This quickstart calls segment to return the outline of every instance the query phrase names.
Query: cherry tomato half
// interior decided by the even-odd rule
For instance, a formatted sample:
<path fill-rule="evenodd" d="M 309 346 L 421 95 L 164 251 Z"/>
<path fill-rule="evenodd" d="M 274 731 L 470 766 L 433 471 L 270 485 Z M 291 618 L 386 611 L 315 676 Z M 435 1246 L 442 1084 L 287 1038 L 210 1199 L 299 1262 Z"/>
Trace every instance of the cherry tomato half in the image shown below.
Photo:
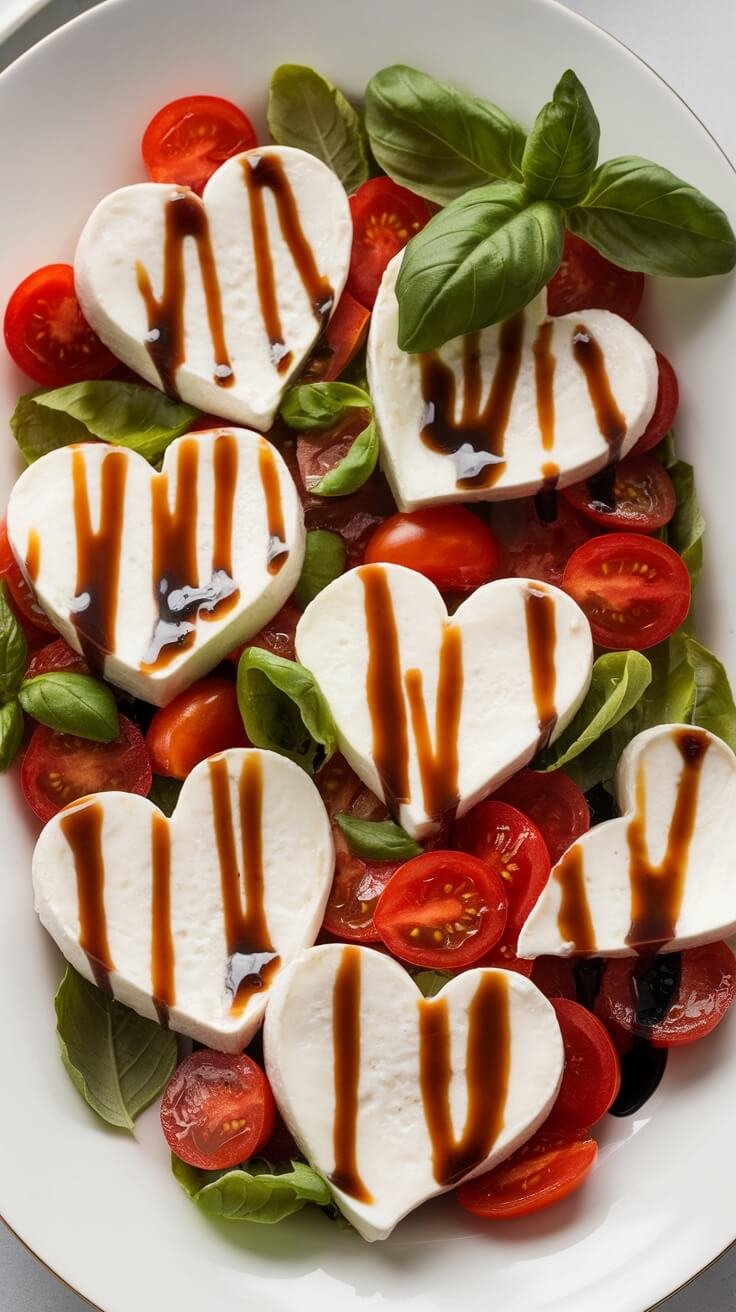
<path fill-rule="evenodd" d="M 607 309 L 629 320 L 634 320 L 640 305 L 644 288 L 644 274 L 622 269 L 608 260 L 581 238 L 568 231 L 566 234 L 562 264 L 548 285 L 548 313 L 558 316 L 590 308 Z"/>
<path fill-rule="evenodd" d="M 411 964 L 432 968 L 457 969 L 475 962 L 493 947 L 502 936 L 507 919 L 508 901 L 501 880 L 486 862 L 464 853 L 437 850 L 418 855 L 399 867 L 385 887 L 374 912 L 374 923 L 382 941 L 393 955 Z"/>
<path fill-rule="evenodd" d="M 295 629 L 302 612 L 291 601 L 287 601 L 283 608 L 252 638 L 245 644 L 241 644 L 227 655 L 227 659 L 236 666 L 246 646 L 256 646 L 287 659 L 295 660 Z"/>
<path fill-rule="evenodd" d="M 38 818 L 45 822 L 74 800 L 94 792 L 115 790 L 147 795 L 151 788 L 152 772 L 144 740 L 138 728 L 122 714 L 119 718 L 120 733 L 116 739 L 107 743 L 96 742 L 56 732 L 43 725 L 37 725 L 32 735 L 21 765 L 21 785 L 26 801 Z"/>
<path fill-rule="evenodd" d="M 75 291 L 73 267 L 67 264 L 51 264 L 34 271 L 18 285 L 8 301 L 4 321 L 5 343 L 14 363 L 33 380 L 43 386 L 53 388 L 80 381 L 100 378 L 111 371 L 116 363 L 115 358 L 94 332 L 83 316 Z"/>
<path fill-rule="evenodd" d="M 345 289 L 323 335 L 309 359 L 301 376 L 301 382 L 335 381 L 348 366 L 363 344 L 366 337 L 371 316 L 369 311 Z"/>
<path fill-rule="evenodd" d="M 679 984 L 664 1018 L 653 1024 L 642 1023 L 637 1017 L 637 1007 L 641 1008 L 642 984 L 637 981 L 637 974 L 641 969 L 640 960 L 631 958 L 614 959 L 607 962 L 595 1006 L 596 1014 L 606 1023 L 632 1034 L 648 1038 L 654 1047 L 673 1047 L 691 1043 L 710 1033 L 723 1018 L 736 995 L 736 958 L 726 943 L 719 942 L 682 951 Z"/>
<path fill-rule="evenodd" d="M 549 1000 L 555 1011 L 562 1034 L 565 1056 L 563 1078 L 556 1101 L 544 1125 L 545 1132 L 582 1132 L 598 1122 L 609 1109 L 618 1094 L 621 1081 L 620 1065 L 616 1049 L 604 1026 L 596 1017 L 575 1001 L 560 997 L 554 997 Z"/>
<path fill-rule="evenodd" d="M 495 800 L 484 800 L 477 805 L 455 825 L 454 842 L 461 850 L 485 861 L 502 880 L 508 903 L 508 927 L 519 930 L 530 913 L 547 881 L 551 863 L 545 842 L 537 826 L 525 815 L 507 803 Z"/>
<path fill-rule="evenodd" d="M 373 178 L 362 184 L 349 199 L 353 224 L 353 241 L 351 262 L 347 283 L 348 291 L 356 300 L 369 309 L 373 307 L 384 271 L 390 261 L 429 220 L 431 211 L 427 202 L 384 176 Z"/>
<path fill-rule="evenodd" d="M 262 1068 L 247 1054 L 230 1054 L 204 1049 L 193 1053 L 180 1064 L 170 1079 L 163 1094 L 160 1113 L 163 1132 L 171 1151 L 191 1166 L 206 1170 L 219 1170 L 231 1168 L 253 1156 L 267 1143 L 274 1128 L 276 1109 L 270 1086 Z"/>
<path fill-rule="evenodd" d="M 316 782 L 331 820 L 335 850 L 335 870 L 332 887 L 324 914 L 323 929 L 337 938 L 353 942 L 379 942 L 380 938 L 373 919 L 379 896 L 400 863 L 368 861 L 352 851 L 342 830 L 334 821 L 335 814 L 346 812 L 361 819 L 380 820 L 388 816 L 388 809 L 362 782 L 339 753 L 319 773 Z"/>
<path fill-rule="evenodd" d="M 200 195 L 212 174 L 229 158 L 257 145 L 256 134 L 248 117 L 234 104 L 218 96 L 198 95 L 173 100 L 158 111 L 149 123 L 142 138 L 141 149 L 145 166 L 151 180 L 189 187 Z"/>
<path fill-rule="evenodd" d="M 546 845 L 551 863 L 555 864 L 566 850 L 590 827 L 590 810 L 584 795 L 571 778 L 561 770 L 544 773 L 525 768 L 513 776 L 495 792 L 493 800 L 504 802 L 520 811 L 536 825 Z"/>
<path fill-rule="evenodd" d="M 62 671 L 89 674 L 89 668 L 84 658 L 78 653 L 61 637 L 56 640 L 46 644 L 34 653 L 28 665 L 25 677 L 30 679 L 46 673 Z"/>
<path fill-rule="evenodd" d="M 529 1214 L 565 1198 L 582 1185 L 594 1165 L 597 1155 L 597 1143 L 585 1134 L 546 1134 L 546 1126 L 506 1160 L 491 1171 L 459 1186 L 456 1192 L 456 1199 L 464 1209 L 480 1217 L 497 1220 Z"/>
<path fill-rule="evenodd" d="M 616 466 L 609 499 L 603 500 L 595 480 L 580 482 L 564 489 L 562 494 L 580 512 L 592 521 L 611 529 L 650 533 L 670 522 L 676 507 L 676 495 L 670 476 L 656 457 L 644 454 L 626 458 Z"/>
<path fill-rule="evenodd" d="M 249 747 L 239 710 L 235 682 L 225 678 L 211 677 L 201 680 L 175 697 L 168 705 L 156 711 L 147 730 L 146 743 L 153 771 L 158 774 L 184 780 L 199 762 L 228 748 Z"/>
<path fill-rule="evenodd" d="M 393 563 L 413 569 L 431 580 L 442 592 L 469 592 L 500 575 L 502 566 L 501 548 L 493 533 L 479 517 L 461 506 L 434 506 L 391 516 L 378 526 L 368 542 L 365 554 L 365 563 Z"/>
<path fill-rule="evenodd" d="M 593 538 L 575 551 L 566 565 L 562 582 L 563 589 L 577 602 L 589 619 L 594 642 L 610 650 L 630 649 L 644 650 L 668 638 L 685 619 L 689 609 L 691 593 L 690 577 L 682 559 L 674 550 L 659 540 L 638 534 L 614 533 Z"/>
<path fill-rule="evenodd" d="M 497 502 L 492 507 L 492 527 L 503 547 L 507 574 L 513 577 L 530 578 L 560 586 L 565 566 L 572 553 L 592 536 L 594 531 L 589 521 L 575 511 L 561 495 L 556 500 L 556 518 L 549 523 L 539 518 L 534 498 L 511 502 Z"/>
<path fill-rule="evenodd" d="M 638 456 L 652 449 L 662 440 L 673 424 L 679 404 L 679 387 L 676 373 L 667 358 L 659 352 L 656 352 L 659 374 L 658 394 L 653 414 L 645 431 L 638 440 L 630 454 Z"/>
<path fill-rule="evenodd" d="M 53 626 L 36 600 L 34 592 L 23 575 L 10 547 L 5 520 L 0 520 L 0 580 L 5 584 L 11 603 L 25 629 L 27 621 L 33 630 L 49 633 L 55 633 Z"/>
<path fill-rule="evenodd" d="M 577 992 L 574 970 L 574 964 L 572 959 L 552 956 L 540 956 L 533 960 L 531 977 L 533 982 L 548 999 L 561 998 L 576 1000 Z"/>

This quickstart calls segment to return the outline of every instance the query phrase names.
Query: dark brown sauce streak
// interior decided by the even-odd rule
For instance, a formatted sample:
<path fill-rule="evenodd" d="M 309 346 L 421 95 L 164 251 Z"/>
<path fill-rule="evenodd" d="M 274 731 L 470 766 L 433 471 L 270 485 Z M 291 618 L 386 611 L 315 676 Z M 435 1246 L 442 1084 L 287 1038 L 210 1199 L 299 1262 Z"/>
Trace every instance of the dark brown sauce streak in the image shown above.
<path fill-rule="evenodd" d="M 459 729 L 463 692 L 462 634 L 459 628 L 447 622 L 444 626 L 440 650 L 436 703 L 435 744 L 433 749 L 428 723 L 421 670 L 413 669 L 406 672 L 405 683 L 422 784 L 425 811 L 432 817 L 439 817 L 455 811 L 459 794 Z"/>
<path fill-rule="evenodd" d="M 79 916 L 79 942 L 87 957 L 96 984 L 105 993 L 112 995 L 109 974 L 114 968 L 108 943 L 104 894 L 105 872 L 102 844 L 103 808 L 99 803 L 89 802 L 61 816 L 60 827 L 72 852 L 76 873 Z"/>
<path fill-rule="evenodd" d="M 372 754 L 383 788 L 387 805 L 395 813 L 400 803 L 409 801 L 409 745 L 406 709 L 403 692 L 398 637 L 390 590 L 384 569 L 379 565 L 363 566 L 359 572 L 364 589 L 366 624 L 369 654 L 366 678 L 366 693 L 372 726 Z"/>
<path fill-rule="evenodd" d="M 600 431 L 608 446 L 611 464 L 618 460 L 626 430 L 626 421 L 619 408 L 611 390 L 602 349 L 583 324 L 578 324 L 573 330 L 573 356 L 584 374 Z"/>
<path fill-rule="evenodd" d="M 555 523 L 558 517 L 558 509 L 557 488 L 559 477 L 559 466 L 550 461 L 543 464 L 541 471 L 544 481 L 542 487 L 535 496 L 535 507 L 538 518 L 542 524 L 549 525 Z"/>
<path fill-rule="evenodd" d="M 482 976 L 468 1010 L 468 1029 L 466 1059 L 467 1111 L 462 1134 L 457 1138 L 452 1123 L 450 1091 L 452 1071 L 449 1013 L 446 998 L 419 1001 L 420 1051 L 420 1082 L 425 1117 L 431 1140 L 434 1178 L 442 1186 L 453 1184 L 487 1157 L 503 1126 L 510 1070 L 511 1040 L 507 977 L 502 973 L 493 972 Z"/>
<path fill-rule="evenodd" d="M 26 571 L 29 581 L 33 584 L 37 580 L 40 568 L 41 550 L 40 536 L 37 530 L 29 529 L 28 536 L 25 563 L 26 567 Z"/>
<path fill-rule="evenodd" d="M 616 496 L 615 491 L 617 464 L 610 464 L 587 480 L 587 487 L 593 508 L 600 513 L 613 513 L 616 508 Z"/>
<path fill-rule="evenodd" d="M 168 1029 L 170 1008 L 175 1002 L 174 974 L 175 970 L 175 953 L 171 921 L 171 839 L 169 822 L 165 816 L 154 812 L 152 819 L 152 914 L 151 937 L 151 973 L 153 1000 L 161 1025 Z"/>
<path fill-rule="evenodd" d="M 212 578 L 233 581 L 232 549 L 233 541 L 235 496 L 238 476 L 238 447 L 236 439 L 229 433 L 221 433 L 213 439 L 214 517 L 214 535 L 212 559 Z M 238 602 L 240 589 L 234 586 L 213 609 L 198 608 L 198 616 L 206 621 L 220 618 Z"/>
<path fill-rule="evenodd" d="M 212 758 L 209 763 L 210 782 L 216 842 L 220 871 L 226 942 L 229 957 L 226 973 L 225 986 L 232 999 L 231 1012 L 232 1016 L 241 1016 L 251 995 L 268 986 L 281 961 L 272 946 L 265 913 L 262 841 L 262 767 L 258 756 L 251 754 L 244 759 L 239 782 L 239 807 L 242 844 L 241 863 L 238 862 L 230 793 L 230 781 L 227 761 L 221 757 Z M 240 884 L 242 864 L 245 910 Z"/>
<path fill-rule="evenodd" d="M 148 272 L 139 261 L 136 266 L 137 284 L 146 307 L 149 329 L 145 344 L 165 391 L 176 398 L 176 372 L 185 359 L 185 316 L 186 282 L 184 264 L 184 243 L 189 237 L 195 241 L 214 355 L 213 377 L 218 386 L 229 387 L 234 383 L 234 377 L 225 339 L 221 294 L 206 212 L 203 202 L 192 191 L 182 190 L 174 193 L 166 205 L 164 221 L 165 226 L 162 294 L 160 300 L 154 296 Z"/>
<path fill-rule="evenodd" d="M 541 589 L 529 586 L 525 596 L 525 605 L 528 651 L 530 663 L 532 688 L 539 723 L 539 750 L 546 745 L 557 721 L 555 697 L 556 691 L 556 628 L 555 605 L 552 596 Z"/>
<path fill-rule="evenodd" d="M 535 372 L 536 404 L 543 449 L 549 451 L 553 450 L 555 437 L 554 378 L 556 363 L 556 358 L 549 348 L 554 325 L 550 319 L 540 324 L 533 346 Z"/>
<path fill-rule="evenodd" d="M 440 453 L 455 457 L 457 487 L 462 489 L 487 488 L 494 485 L 505 468 L 504 441 L 520 367 L 524 334 L 524 315 L 520 314 L 502 324 L 499 333 L 499 355 L 487 402 L 481 409 L 480 336 L 476 333 L 467 334 L 463 342 L 463 404 L 460 418 L 456 418 L 456 379 L 452 368 L 435 352 L 420 355 L 421 386 L 426 415 L 421 437 L 426 446 Z M 471 470 L 479 463 L 474 457 L 488 454 L 492 459 L 474 472 L 463 474 L 462 464 Z M 461 452 L 461 447 L 470 447 L 470 452 Z"/>
<path fill-rule="evenodd" d="M 334 1099 L 335 1103 L 333 1129 L 334 1167 L 329 1179 L 335 1187 L 361 1202 L 369 1204 L 374 1202 L 359 1173 L 357 1161 L 357 1130 L 358 1120 L 361 1035 L 360 1030 L 361 976 L 360 950 L 354 947 L 344 947 L 335 977 L 333 999 Z"/>
<path fill-rule="evenodd" d="M 269 574 L 277 574 L 286 561 L 289 551 L 287 543 L 279 476 L 272 446 L 263 438 L 259 447 L 258 468 L 265 501 L 268 533 L 267 566 Z"/>
<path fill-rule="evenodd" d="M 558 919 L 558 928 L 563 941 L 572 943 L 575 950 L 582 953 L 594 953 L 596 949 L 596 936 L 588 901 L 584 875 L 584 854 L 581 845 L 574 845 L 565 852 L 555 868 L 555 878 L 560 885 L 561 897 Z"/>
<path fill-rule="evenodd" d="M 88 664 L 93 671 L 101 671 L 105 656 L 114 649 L 122 542 L 127 459 L 123 452 L 109 451 L 102 460 L 100 468 L 100 510 L 99 527 L 95 532 L 92 527 L 84 449 L 76 448 L 71 452 L 76 555 L 76 592 L 71 609 L 71 619 L 77 629 L 80 645 Z"/>
<path fill-rule="evenodd" d="M 264 327 L 270 341 L 272 361 L 279 372 L 285 371 L 292 362 L 292 354 L 285 342 L 279 312 L 275 277 L 263 193 L 268 188 L 274 197 L 282 236 L 288 248 L 318 322 L 323 326 L 332 308 L 334 297 L 333 289 L 317 268 L 313 252 L 302 228 L 295 199 L 281 161 L 273 155 L 263 155 L 242 159 L 243 178 L 249 197 L 253 248 L 259 298 Z"/>

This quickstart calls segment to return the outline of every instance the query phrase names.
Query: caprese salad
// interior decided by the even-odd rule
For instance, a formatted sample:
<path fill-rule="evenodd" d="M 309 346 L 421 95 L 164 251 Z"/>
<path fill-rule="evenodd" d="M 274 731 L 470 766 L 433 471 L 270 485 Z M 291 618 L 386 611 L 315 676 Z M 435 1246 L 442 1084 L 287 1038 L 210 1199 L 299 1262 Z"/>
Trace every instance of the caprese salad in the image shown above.
<path fill-rule="evenodd" d="M 583 85 L 569 70 L 527 131 L 494 105 L 401 64 L 376 73 L 359 108 L 317 71 L 285 64 L 272 75 L 264 142 L 241 109 L 217 96 L 191 95 L 161 108 L 142 135 L 146 175 L 102 199 L 81 230 L 73 265 L 49 264 L 25 277 L 7 301 L 6 349 L 34 386 L 20 395 L 9 425 L 27 466 L 11 491 L 0 539 L 0 768 L 19 760 L 22 796 L 41 823 L 31 871 L 37 914 L 69 963 L 55 1001 L 61 1057 L 76 1088 L 103 1120 L 125 1129 L 157 1097 L 176 1178 L 205 1211 L 234 1220 L 275 1222 L 311 1203 L 378 1240 L 425 1200 L 452 1189 L 461 1207 L 490 1220 L 524 1215 L 581 1186 L 596 1161 L 595 1124 L 637 1111 L 659 1086 L 670 1049 L 705 1037 L 722 1020 L 736 993 L 736 897 L 728 861 L 736 841 L 736 708 L 723 664 L 695 638 L 691 599 L 702 565 L 704 527 L 691 467 L 676 455 L 677 374 L 636 325 L 646 277 L 725 276 L 736 264 L 736 237 L 719 206 L 661 166 L 636 156 L 599 161 L 599 122 Z"/>

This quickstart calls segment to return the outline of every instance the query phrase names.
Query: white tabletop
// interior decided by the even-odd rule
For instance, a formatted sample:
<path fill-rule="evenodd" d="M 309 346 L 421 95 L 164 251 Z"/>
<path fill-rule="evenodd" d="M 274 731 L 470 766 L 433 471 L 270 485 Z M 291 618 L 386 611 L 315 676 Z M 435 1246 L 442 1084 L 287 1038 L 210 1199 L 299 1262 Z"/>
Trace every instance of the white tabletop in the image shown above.
<path fill-rule="evenodd" d="M 736 158 L 736 120 L 733 93 L 733 53 L 736 48 L 736 2 L 730 0 L 648 0 L 567 0 L 568 5 L 611 32 L 656 69 L 695 111 L 735 162 Z M 90 1306 L 64 1287 L 29 1255 L 12 1235 L 0 1225 L 0 1306 L 4 1312 L 85 1312 Z M 44 0 L 0 0 L 0 38 L 11 32 L 0 49 L 0 69 L 46 33 L 95 4 L 98 0 L 51 0 L 37 13 Z M 736 1249 L 661 1306 L 662 1312 L 733 1312 L 736 1307 Z M 21 17 L 35 12 L 35 16 L 18 28 Z M 13 1072 L 5 1072 L 5 1078 L 13 1078 Z"/>

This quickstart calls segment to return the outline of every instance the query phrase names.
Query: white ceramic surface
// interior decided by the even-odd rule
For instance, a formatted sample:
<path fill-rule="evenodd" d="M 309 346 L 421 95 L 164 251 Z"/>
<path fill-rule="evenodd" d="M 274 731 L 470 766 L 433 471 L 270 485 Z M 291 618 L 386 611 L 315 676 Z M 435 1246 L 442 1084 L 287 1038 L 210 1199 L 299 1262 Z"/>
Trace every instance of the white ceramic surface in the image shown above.
<path fill-rule="evenodd" d="M 0 995 L 2 1002 L 3 1077 L 0 1081 L 0 1213 L 54 1270 L 107 1312 L 212 1312 L 256 1304 L 265 1312 L 310 1308 L 346 1312 L 368 1298 L 376 1307 L 411 1306 L 417 1312 L 438 1312 L 462 1301 L 469 1312 L 495 1306 L 515 1312 L 641 1312 L 708 1262 L 734 1238 L 733 1181 L 736 1157 L 730 1114 L 736 1054 L 736 1020 L 732 1016 L 706 1045 L 675 1055 L 657 1096 L 633 1119 L 602 1126 L 600 1165 L 585 1191 L 545 1215 L 493 1229 L 474 1223 L 443 1199 L 406 1221 L 385 1245 L 369 1248 L 320 1217 L 298 1217 L 275 1228 L 214 1224 L 200 1217 L 171 1179 L 153 1110 L 140 1120 L 134 1140 L 103 1130 L 80 1101 L 57 1060 L 51 998 L 61 965 L 32 917 L 29 871 L 34 828 L 8 779 L 0 790 Z M 736 174 L 686 108 L 634 57 L 550 0 L 455 0 L 443 9 L 424 0 L 374 0 L 370 6 L 318 0 L 308 6 L 280 0 L 114 0 L 37 48 L 0 78 L 0 121 L 14 126 L 0 141 L 3 178 L 15 180 L 0 206 L 0 305 L 22 272 L 49 260 L 69 257 L 84 217 L 103 192 L 140 176 L 136 140 L 150 113 L 168 97 L 209 88 L 241 101 L 260 122 L 269 70 L 285 59 L 313 63 L 354 93 L 378 66 L 402 58 L 494 98 L 527 122 L 566 65 L 574 66 L 591 91 L 603 123 L 603 154 L 647 153 L 702 186 L 736 218 Z M 708 561 L 699 601 L 702 635 L 736 671 L 736 595 L 714 562 L 732 558 L 734 544 L 729 492 L 736 474 L 736 450 L 729 434 L 736 394 L 732 357 L 736 285 L 731 283 L 669 284 L 650 290 L 646 312 L 655 343 L 671 355 L 684 384 L 679 445 L 697 461 L 699 488 L 709 524 Z M 4 360 L 0 373 L 0 406 L 7 415 L 23 381 Z M 6 492 L 17 470 L 10 439 L 0 448 L 0 487 Z"/>

